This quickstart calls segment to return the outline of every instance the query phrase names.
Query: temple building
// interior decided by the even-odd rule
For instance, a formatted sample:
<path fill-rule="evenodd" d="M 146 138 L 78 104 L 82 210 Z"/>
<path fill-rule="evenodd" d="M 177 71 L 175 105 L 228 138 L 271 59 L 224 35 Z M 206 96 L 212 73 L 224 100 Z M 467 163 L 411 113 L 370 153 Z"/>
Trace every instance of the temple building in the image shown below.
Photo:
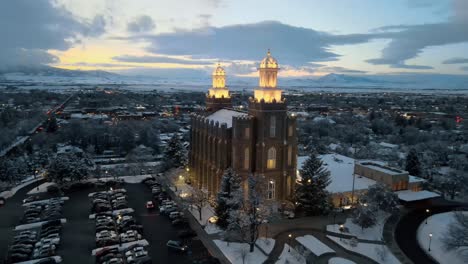
<path fill-rule="evenodd" d="M 218 193 L 222 176 L 225 169 L 231 167 L 243 178 L 245 190 L 247 186 L 247 177 L 251 173 L 256 177 L 261 177 L 266 182 L 266 199 L 274 201 L 285 201 L 293 196 L 297 162 L 297 149 L 296 118 L 288 113 L 286 101 L 282 96 L 282 92 L 277 86 L 278 63 L 268 50 L 267 56 L 261 62 L 258 69 L 259 73 L 259 86 L 254 89 L 254 98 L 249 98 L 248 111 L 244 112 L 231 109 L 231 96 L 226 84 L 226 72 L 219 64 L 213 73 L 213 83 L 207 94 L 206 101 L 206 111 L 193 115 L 191 125 L 191 144 L 189 156 L 190 177 L 193 185 L 206 190 L 209 194 L 214 196 Z"/>

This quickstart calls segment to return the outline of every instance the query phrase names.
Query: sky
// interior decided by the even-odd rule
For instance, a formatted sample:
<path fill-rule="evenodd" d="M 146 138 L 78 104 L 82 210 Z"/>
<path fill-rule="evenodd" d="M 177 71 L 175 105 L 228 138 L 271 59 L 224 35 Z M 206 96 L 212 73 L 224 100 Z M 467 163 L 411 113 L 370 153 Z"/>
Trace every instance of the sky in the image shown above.
<path fill-rule="evenodd" d="M 21 65 L 47 65 L 67 69 L 102 70 L 127 74 L 164 74 L 169 72 L 182 74 L 210 72 L 217 63 L 221 63 L 226 69 L 228 75 L 254 76 L 259 62 L 269 49 L 281 66 L 280 77 L 304 77 L 325 75 L 329 73 L 360 74 L 439 73 L 468 75 L 468 0 L 290 0 L 181 0 L 177 1 L 165 0 L 17 0 L 13 1 L 1 0 L 0 5 L 0 68 Z"/>

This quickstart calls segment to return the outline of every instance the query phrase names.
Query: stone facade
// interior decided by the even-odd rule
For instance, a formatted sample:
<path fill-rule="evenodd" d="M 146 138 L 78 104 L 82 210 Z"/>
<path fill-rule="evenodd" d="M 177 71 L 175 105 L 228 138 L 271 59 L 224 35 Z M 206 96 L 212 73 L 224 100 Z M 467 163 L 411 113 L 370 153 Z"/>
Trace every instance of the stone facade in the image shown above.
<path fill-rule="evenodd" d="M 279 68 L 275 59 L 268 53 L 260 66 L 260 85 L 268 84 L 267 88 L 260 86 L 256 91 L 261 90 L 261 94 L 256 93 L 255 98 L 249 98 L 249 108 L 247 112 L 243 112 L 226 109 L 223 104 L 228 105 L 226 98 L 207 97 L 207 112 L 193 114 L 191 126 L 191 147 L 189 156 L 190 176 L 192 183 L 196 186 L 206 190 L 211 195 L 215 196 L 219 192 L 221 178 L 225 169 L 232 167 L 244 180 L 244 189 L 248 188 L 246 182 L 248 175 L 252 174 L 256 177 L 261 177 L 265 184 L 265 199 L 273 201 L 285 201 L 293 196 L 297 163 L 297 147 L 296 118 L 288 114 L 286 100 L 281 97 L 281 90 L 276 88 L 276 74 Z M 215 72 L 221 72 L 218 68 Z"/>

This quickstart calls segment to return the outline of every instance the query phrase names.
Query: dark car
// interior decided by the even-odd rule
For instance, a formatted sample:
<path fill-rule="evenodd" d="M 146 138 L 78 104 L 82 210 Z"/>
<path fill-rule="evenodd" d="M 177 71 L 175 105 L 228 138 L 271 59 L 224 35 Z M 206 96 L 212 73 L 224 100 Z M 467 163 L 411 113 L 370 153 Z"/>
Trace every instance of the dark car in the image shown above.
<path fill-rule="evenodd" d="M 170 223 L 174 226 L 181 227 L 185 227 L 189 226 L 188 222 L 187 220 L 182 218 L 179 218 L 174 220 Z"/>
<path fill-rule="evenodd" d="M 32 250 L 32 248 L 20 247 L 16 248 L 10 249 L 10 254 L 24 254 L 29 256 L 31 254 Z"/>
<path fill-rule="evenodd" d="M 20 262 L 25 261 L 29 259 L 29 256 L 24 254 L 14 253 L 16 254 L 11 254 L 10 257 L 10 261 L 14 263 L 15 262 Z"/>
<path fill-rule="evenodd" d="M 194 237 L 198 236 L 197 235 L 196 232 L 190 229 L 185 229 L 187 230 L 183 230 L 178 233 L 178 237 L 182 239 L 188 239 Z"/>
<path fill-rule="evenodd" d="M 188 248 L 186 245 L 182 244 L 182 242 L 181 241 L 169 240 L 166 244 L 166 245 L 170 251 L 171 250 L 184 253 L 185 252 L 187 252 Z"/>

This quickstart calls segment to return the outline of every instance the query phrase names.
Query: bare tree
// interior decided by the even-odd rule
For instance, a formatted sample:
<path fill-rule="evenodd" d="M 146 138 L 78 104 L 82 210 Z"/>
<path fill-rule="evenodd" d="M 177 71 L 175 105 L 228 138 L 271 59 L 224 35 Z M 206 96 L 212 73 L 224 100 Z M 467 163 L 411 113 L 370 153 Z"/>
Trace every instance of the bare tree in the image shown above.
<path fill-rule="evenodd" d="M 468 214 L 461 212 L 455 212 L 454 215 L 455 221 L 452 221 L 442 239 L 445 249 L 450 250 L 461 250 L 466 254 L 462 254 L 467 261 L 468 259 Z"/>
<path fill-rule="evenodd" d="M 208 194 L 202 190 L 197 188 L 194 188 L 192 192 L 192 194 L 189 200 L 190 205 L 193 207 L 195 207 L 199 214 L 199 219 L 201 222 L 202 218 L 202 212 L 204 207 L 208 204 L 209 198 Z"/>

